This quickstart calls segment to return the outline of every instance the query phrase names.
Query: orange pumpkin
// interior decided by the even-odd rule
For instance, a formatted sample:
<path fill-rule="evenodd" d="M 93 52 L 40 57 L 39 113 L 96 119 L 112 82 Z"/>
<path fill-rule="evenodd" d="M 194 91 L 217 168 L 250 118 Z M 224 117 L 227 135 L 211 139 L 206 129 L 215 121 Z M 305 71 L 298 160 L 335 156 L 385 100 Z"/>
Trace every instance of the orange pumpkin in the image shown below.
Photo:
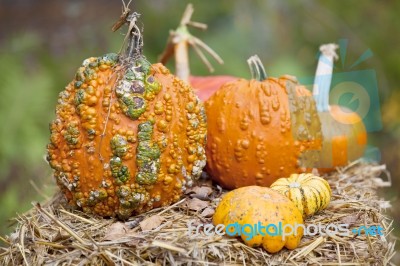
<path fill-rule="evenodd" d="M 337 45 L 333 44 L 329 44 L 320 46 L 321 54 L 320 59 L 318 64 L 314 88 L 314 96 L 316 100 L 318 113 L 321 123 L 323 137 L 324 135 L 322 149 L 319 153 L 319 159 L 316 166 L 320 172 L 328 172 L 333 171 L 335 167 L 347 165 L 351 161 L 358 159 L 363 156 L 367 142 L 367 135 L 365 127 L 360 116 L 355 112 L 345 107 L 336 105 L 329 105 L 329 93 L 333 67 L 333 61 L 338 57 L 335 52 Z"/>
<path fill-rule="evenodd" d="M 253 80 L 241 79 L 227 83 L 211 96 L 205 104 L 208 121 L 208 131 L 206 152 L 207 156 L 207 170 L 216 182 L 226 188 L 231 189 L 251 185 L 269 186 L 279 177 L 288 176 L 292 173 L 304 172 L 317 161 L 317 150 L 321 148 L 321 134 L 320 125 L 313 98 L 307 89 L 297 82 L 296 78 L 288 75 L 278 78 L 267 78 L 259 58 L 253 57 L 249 62 L 253 75 Z"/>
<path fill-rule="evenodd" d="M 150 64 L 141 53 L 140 33 L 134 24 L 126 52 L 120 55 L 112 54 L 87 59 L 79 69 L 74 80 L 60 94 L 56 108 L 56 117 L 50 126 L 51 134 L 47 159 L 54 170 L 54 178 L 71 205 L 81 207 L 84 211 L 106 216 L 117 215 L 122 218 L 157 207 L 167 205 L 178 200 L 187 186 L 191 186 L 194 180 L 199 177 L 205 164 L 205 155 L 206 119 L 204 109 L 191 87 L 171 74 L 167 68 L 160 64 Z"/>
<path fill-rule="evenodd" d="M 298 246 L 303 235 L 303 219 L 301 214 L 293 202 L 278 192 L 266 187 L 252 186 L 247 186 L 233 190 L 224 195 L 216 209 L 213 218 L 213 224 L 216 226 L 222 223 L 230 233 L 235 233 L 228 228 L 236 223 L 244 229 L 244 232 L 240 231 L 241 237 L 245 244 L 252 247 L 261 246 L 267 251 L 271 253 L 275 253 L 279 251 L 284 247 L 290 249 L 294 249 Z M 280 224 L 285 231 L 286 235 L 278 231 Z M 290 225 L 293 231 L 288 231 Z M 257 230 L 252 226 L 258 226 Z M 260 225 L 265 227 L 261 229 Z"/>

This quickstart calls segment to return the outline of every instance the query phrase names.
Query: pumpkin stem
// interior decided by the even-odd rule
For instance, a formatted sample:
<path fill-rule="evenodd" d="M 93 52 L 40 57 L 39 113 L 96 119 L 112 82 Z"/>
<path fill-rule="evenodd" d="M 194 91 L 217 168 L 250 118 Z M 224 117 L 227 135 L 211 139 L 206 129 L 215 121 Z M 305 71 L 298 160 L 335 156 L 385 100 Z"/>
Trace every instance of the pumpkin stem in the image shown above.
<path fill-rule="evenodd" d="M 248 65 L 249 65 L 252 77 L 252 79 L 258 80 L 259 81 L 263 81 L 267 79 L 268 77 L 266 73 L 265 69 L 262 62 L 258 56 L 259 55 L 252 55 L 247 61 Z"/>
<path fill-rule="evenodd" d="M 194 11 L 193 4 L 188 4 L 181 19 L 180 24 L 175 31 L 170 31 L 170 35 L 165 49 L 159 58 L 159 61 L 164 64 L 174 55 L 175 61 L 175 73 L 177 77 L 187 82 L 189 81 L 190 72 L 188 47 L 191 45 L 196 53 L 207 67 L 210 72 L 215 71 L 208 59 L 206 58 L 205 53 L 209 54 L 213 58 L 220 64 L 223 64 L 223 61 L 218 54 L 202 41 L 191 34 L 188 29 L 188 26 L 204 30 L 207 29 L 207 25 L 202 23 L 191 21 L 191 17 Z"/>
<path fill-rule="evenodd" d="M 129 15 L 126 19 L 126 20 L 129 24 L 128 32 L 125 37 L 124 44 L 127 43 L 127 46 L 123 54 L 122 53 L 123 58 L 127 58 L 136 60 L 143 56 L 142 55 L 143 42 L 141 30 L 139 28 L 136 23 L 138 18 L 140 17 L 140 13 L 133 12 L 133 13 Z"/>
<path fill-rule="evenodd" d="M 120 17 L 114 24 L 111 31 L 116 31 L 125 24 L 128 24 L 128 31 L 125 37 L 121 48 L 119 52 L 122 60 L 127 59 L 135 61 L 142 57 L 142 52 L 143 44 L 142 33 L 136 23 L 141 14 L 135 12 L 131 13 L 129 6 L 132 0 L 130 0 L 126 5 L 124 1 L 122 1 L 123 7 L 123 11 Z"/>
<path fill-rule="evenodd" d="M 329 94 L 332 77 L 333 69 L 333 62 L 338 59 L 338 55 L 336 53 L 336 49 L 338 49 L 338 45 L 333 43 L 329 44 L 321 45 L 319 49 L 321 53 L 318 63 L 314 82 L 313 91 L 313 95 L 317 105 L 318 112 L 325 112 L 329 111 Z"/>

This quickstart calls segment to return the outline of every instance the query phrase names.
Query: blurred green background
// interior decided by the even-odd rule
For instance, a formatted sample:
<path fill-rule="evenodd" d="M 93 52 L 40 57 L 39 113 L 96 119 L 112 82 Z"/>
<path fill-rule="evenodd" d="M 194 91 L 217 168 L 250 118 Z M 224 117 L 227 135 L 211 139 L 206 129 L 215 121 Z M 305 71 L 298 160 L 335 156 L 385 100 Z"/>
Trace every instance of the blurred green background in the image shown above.
<path fill-rule="evenodd" d="M 111 52 L 118 52 L 121 46 L 124 31 L 113 33 L 111 29 L 112 24 L 121 15 L 122 2 L 105 0 L 57 0 L 1 0 L 0 5 L 0 224 L 1 235 L 10 232 L 8 219 L 31 208 L 31 202 L 44 199 L 45 195 L 51 195 L 55 188 L 50 169 L 44 159 L 45 149 L 49 137 L 48 124 L 54 117 L 54 109 L 58 94 L 73 78 L 76 70 L 85 58 Z M 224 65 L 215 65 L 216 73 L 250 77 L 245 59 L 257 53 L 263 61 L 270 76 L 277 76 L 288 73 L 300 77 L 313 76 L 317 63 L 316 53 L 320 44 L 347 39 L 349 44 L 345 64 L 350 67 L 366 49 L 371 49 L 374 56 L 357 66 L 355 70 L 374 69 L 377 74 L 383 125 L 382 131 L 369 134 L 371 143 L 381 150 L 381 162 L 387 165 L 392 174 L 393 187 L 381 191 L 385 198 L 392 201 L 393 208 L 388 212 L 396 218 L 395 231 L 400 232 L 400 204 L 398 199 L 400 180 L 400 87 L 398 78 L 400 74 L 400 54 L 397 47 L 400 42 L 400 19 L 398 15 L 400 1 L 343 1 L 331 0 L 322 2 L 310 0 L 298 1 L 261 0 L 257 1 L 240 0 L 210 1 L 193 1 L 195 9 L 193 20 L 206 23 L 210 28 L 206 31 L 191 30 L 194 34 L 211 46 L 225 61 Z M 178 0 L 156 0 L 138 1 L 132 0 L 131 8 L 141 13 L 144 26 L 145 54 L 150 61 L 155 62 L 165 45 L 170 29 L 175 29 L 188 1 Z M 192 51 L 191 58 L 192 74 L 207 75 L 207 70 Z M 40 193 L 33 187 L 32 182 L 39 188 Z"/>

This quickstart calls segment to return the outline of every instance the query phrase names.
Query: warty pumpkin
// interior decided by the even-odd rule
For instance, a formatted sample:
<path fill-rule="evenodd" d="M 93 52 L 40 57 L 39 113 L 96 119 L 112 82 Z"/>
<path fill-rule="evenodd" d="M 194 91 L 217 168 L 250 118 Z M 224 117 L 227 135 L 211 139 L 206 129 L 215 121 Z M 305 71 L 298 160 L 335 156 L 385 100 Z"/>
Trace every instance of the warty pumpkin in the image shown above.
<path fill-rule="evenodd" d="M 283 195 L 289 198 L 294 203 L 301 213 L 302 213 L 303 217 L 310 216 L 319 211 L 325 209 L 328 205 L 330 201 L 332 194 L 331 189 L 328 182 L 324 179 L 318 176 L 316 176 L 310 173 L 303 173 L 301 174 L 293 174 L 286 178 L 280 178 L 273 183 L 270 188 L 277 191 Z"/>
<path fill-rule="evenodd" d="M 86 59 L 78 70 L 74 80 L 60 93 L 56 110 L 56 117 L 50 126 L 50 142 L 47 147 L 48 152 L 47 159 L 54 172 L 54 178 L 71 205 L 80 207 L 86 212 L 95 213 L 102 216 L 117 216 L 124 218 L 157 207 L 167 205 L 178 200 L 187 186 L 191 186 L 194 180 L 199 177 L 205 164 L 206 117 L 203 106 L 190 86 L 173 75 L 161 64 L 150 64 L 142 54 L 142 43 L 141 34 L 135 23 L 138 15 L 134 13 L 129 16 L 130 29 L 126 51 L 120 54 L 107 54 L 103 56 Z"/>
<path fill-rule="evenodd" d="M 223 187 L 230 189 L 251 185 L 269 186 L 280 177 L 309 170 L 318 158 L 316 153 L 321 147 L 321 134 L 320 125 L 313 98 L 309 91 L 304 87 L 300 85 L 295 77 L 287 75 L 277 78 L 267 78 L 263 67 L 258 57 L 253 57 L 248 61 L 253 74 L 253 80 L 239 79 L 225 84 L 207 100 L 205 104 L 208 121 L 208 131 L 206 151 L 207 157 L 207 170 L 214 180 Z"/>
<path fill-rule="evenodd" d="M 242 226 L 246 224 L 252 225 L 259 224 L 273 228 L 272 225 L 278 227 L 280 223 L 283 228 L 287 224 L 292 225 L 293 229 L 292 233 L 285 231 L 287 235 L 283 237 L 279 234 L 275 235 L 276 231 L 272 230 L 268 230 L 269 232 L 274 231 L 270 234 L 263 232 L 264 236 L 259 232 L 249 240 L 245 234 L 241 234 L 242 240 L 248 245 L 254 247 L 261 246 L 267 251 L 271 253 L 275 253 L 279 251 L 284 247 L 290 249 L 294 249 L 298 246 L 303 235 L 303 228 L 295 225 L 303 225 L 303 219 L 301 214 L 292 201 L 287 198 L 276 191 L 266 187 L 252 186 L 247 186 L 233 190 L 224 195 L 221 201 L 216 208 L 213 218 L 213 225 L 224 224 L 226 227 L 231 224 L 237 223 Z"/>
<path fill-rule="evenodd" d="M 347 165 L 351 161 L 358 159 L 363 156 L 366 147 L 367 139 L 367 135 L 365 127 L 360 116 L 355 112 L 345 107 L 336 105 L 329 105 L 329 94 L 333 68 L 333 61 L 338 58 L 335 50 L 339 47 L 335 44 L 327 44 L 320 47 L 321 53 L 317 68 L 313 91 L 317 106 L 318 114 L 321 124 L 322 133 L 324 137 L 323 140 L 322 149 L 319 153 L 319 159 L 316 166 L 321 173 L 333 171 L 335 167 Z"/>

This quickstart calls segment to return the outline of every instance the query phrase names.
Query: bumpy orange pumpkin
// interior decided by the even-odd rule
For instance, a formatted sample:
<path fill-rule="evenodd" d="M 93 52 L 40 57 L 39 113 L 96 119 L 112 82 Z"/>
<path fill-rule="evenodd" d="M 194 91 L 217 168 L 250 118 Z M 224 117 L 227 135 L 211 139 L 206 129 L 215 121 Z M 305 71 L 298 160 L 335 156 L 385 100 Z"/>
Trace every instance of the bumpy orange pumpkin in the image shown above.
<path fill-rule="evenodd" d="M 303 234 L 303 228 L 295 225 L 303 225 L 303 220 L 301 214 L 292 201 L 279 193 L 269 188 L 256 186 L 249 186 L 233 190 L 227 193 L 217 207 L 213 219 L 213 225 L 224 224 L 229 231 L 228 225 L 238 223 L 248 234 L 241 233 L 242 240 L 248 245 L 253 247 L 257 246 L 261 246 L 270 253 L 275 253 L 279 251 L 284 247 L 291 249 L 295 249 L 299 244 Z M 285 230 L 286 235 L 283 236 L 283 231 L 279 234 L 279 227 L 285 228 L 285 225 L 291 225 L 293 230 L 290 233 L 290 229 Z M 250 226 L 255 226 L 261 230 L 258 232 L 250 231 Z M 250 240 L 249 233 L 254 233 L 254 235 Z M 260 228 L 261 224 L 265 228 Z"/>
<path fill-rule="evenodd" d="M 335 51 L 338 45 L 332 44 L 328 44 L 320 46 L 321 54 L 318 64 L 314 88 L 314 96 L 316 100 L 318 113 L 321 123 L 323 137 L 324 135 L 322 149 L 319 153 L 319 159 L 316 166 L 320 172 L 328 172 L 333 171 L 335 167 L 347 165 L 351 161 L 358 159 L 363 156 L 367 142 L 367 132 L 360 116 L 355 112 L 345 107 L 336 105 L 329 105 L 329 94 L 333 68 L 333 61 L 338 57 Z"/>
<path fill-rule="evenodd" d="M 205 164 L 206 117 L 202 104 L 189 86 L 174 76 L 161 64 L 149 64 L 141 53 L 141 43 L 137 27 L 133 27 L 126 53 L 120 55 L 112 54 L 87 59 L 79 69 L 74 80 L 60 94 L 56 111 L 56 117 L 50 126 L 51 135 L 47 158 L 54 172 L 57 183 L 71 204 L 80 207 L 86 212 L 90 212 L 105 216 L 117 215 L 123 218 L 160 206 L 166 205 L 178 200 L 185 189 L 200 175 Z"/>
<path fill-rule="evenodd" d="M 271 185 L 271 189 L 273 189 L 279 192 L 287 197 L 294 202 L 297 207 L 304 217 L 312 215 L 317 212 L 327 207 L 330 201 L 332 194 L 331 189 L 327 181 L 322 178 L 309 173 L 306 174 L 293 174 L 287 178 L 281 178 L 276 181 Z"/>
<path fill-rule="evenodd" d="M 208 119 L 207 156 L 207 169 L 211 176 L 222 186 L 229 189 L 252 185 L 268 186 L 280 177 L 305 171 L 317 161 L 317 150 L 321 148 L 321 136 L 320 124 L 313 99 L 308 90 L 297 82 L 296 78 L 288 75 L 278 78 L 266 78 L 265 72 L 259 59 L 253 58 L 249 62 L 254 75 L 252 80 L 241 79 L 224 84 L 205 104 Z"/>

